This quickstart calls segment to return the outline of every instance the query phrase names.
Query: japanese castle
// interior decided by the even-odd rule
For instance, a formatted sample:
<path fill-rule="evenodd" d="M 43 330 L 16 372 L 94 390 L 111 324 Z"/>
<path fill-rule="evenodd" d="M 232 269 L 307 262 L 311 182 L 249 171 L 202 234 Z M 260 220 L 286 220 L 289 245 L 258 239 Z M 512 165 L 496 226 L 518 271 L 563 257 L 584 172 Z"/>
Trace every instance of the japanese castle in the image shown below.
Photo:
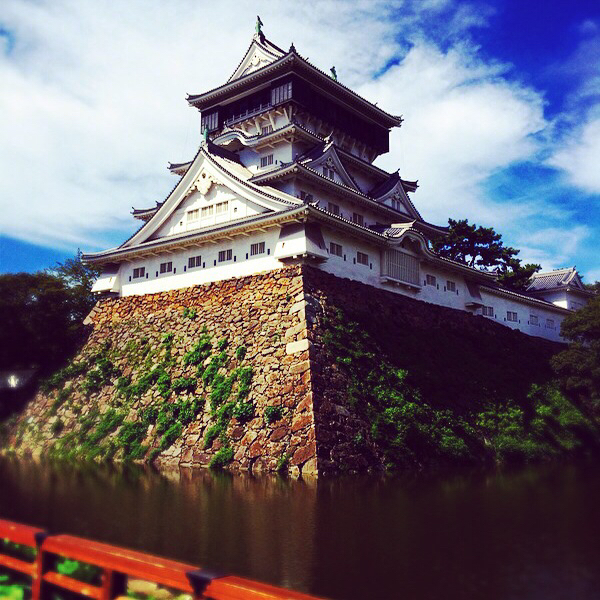
<path fill-rule="evenodd" d="M 152 293 L 273 270 L 292 263 L 306 262 L 332 274 L 432 303 L 481 315 L 531 335 L 560 341 L 560 323 L 567 314 L 586 303 L 589 295 L 574 268 L 534 276 L 527 293 L 517 293 L 499 286 L 494 275 L 435 255 L 429 242 L 446 234 L 447 229 L 424 221 L 410 197 L 417 189 L 417 182 L 380 169 L 372 161 L 389 150 L 390 129 L 401 126 L 402 118 L 386 112 L 337 81 L 335 67 L 327 74 L 304 59 L 292 45 L 286 52 L 268 40 L 262 32 L 260 19 L 248 50 L 226 84 L 186 100 L 201 113 L 203 140 L 192 161 L 168 166 L 178 181 L 167 197 L 154 206 L 133 210 L 133 216 L 143 222 L 140 228 L 120 247 L 83 256 L 85 261 L 105 268 L 92 290 L 98 294 L 120 296 Z"/>

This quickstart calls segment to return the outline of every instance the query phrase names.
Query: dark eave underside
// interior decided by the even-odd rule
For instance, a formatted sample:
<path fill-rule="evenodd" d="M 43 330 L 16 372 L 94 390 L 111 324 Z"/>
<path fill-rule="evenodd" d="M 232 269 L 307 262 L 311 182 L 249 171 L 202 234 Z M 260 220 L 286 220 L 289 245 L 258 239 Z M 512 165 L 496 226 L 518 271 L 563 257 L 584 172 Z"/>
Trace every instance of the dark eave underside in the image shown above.
<path fill-rule="evenodd" d="M 402 119 L 386 112 L 374 105 L 308 62 L 293 50 L 274 62 L 247 75 L 218 87 L 203 94 L 195 95 L 188 95 L 187 101 L 191 105 L 201 110 L 209 107 L 220 101 L 233 97 L 241 93 L 244 88 L 270 80 L 281 71 L 286 71 L 298 70 L 300 75 L 305 74 L 311 76 L 320 84 L 321 90 L 330 94 L 334 98 L 354 107 L 354 110 L 387 127 L 397 126 L 401 124 Z"/>

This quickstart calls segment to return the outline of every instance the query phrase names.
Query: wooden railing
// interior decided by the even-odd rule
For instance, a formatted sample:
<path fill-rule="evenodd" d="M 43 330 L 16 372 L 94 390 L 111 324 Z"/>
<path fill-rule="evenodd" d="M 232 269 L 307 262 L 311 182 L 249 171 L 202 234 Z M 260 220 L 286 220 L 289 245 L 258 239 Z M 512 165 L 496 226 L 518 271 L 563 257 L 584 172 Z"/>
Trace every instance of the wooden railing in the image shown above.
<path fill-rule="evenodd" d="M 68 535 L 49 535 L 44 530 L 0 519 L 0 538 L 35 550 L 35 559 L 28 561 L 3 553 L 0 546 L 0 566 L 31 578 L 31 600 L 44 600 L 50 597 L 50 591 L 56 587 L 73 592 L 87 598 L 102 600 L 125 599 L 128 577 L 147 581 L 190 595 L 196 600 L 204 599 L 223 600 L 315 600 L 312 596 L 234 576 L 207 571 L 191 565 L 143 553 Z M 100 573 L 99 584 L 89 584 L 56 571 L 55 566 L 59 556 L 93 565 L 98 568 Z"/>

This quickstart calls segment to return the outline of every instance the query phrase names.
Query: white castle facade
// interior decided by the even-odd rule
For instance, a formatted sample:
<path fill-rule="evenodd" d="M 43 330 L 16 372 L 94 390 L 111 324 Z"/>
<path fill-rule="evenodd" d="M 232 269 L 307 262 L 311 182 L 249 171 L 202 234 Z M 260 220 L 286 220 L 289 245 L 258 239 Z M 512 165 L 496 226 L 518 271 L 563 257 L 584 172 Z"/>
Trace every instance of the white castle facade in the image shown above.
<path fill-rule="evenodd" d="M 151 208 L 132 211 L 143 225 L 120 247 L 83 256 L 85 261 L 105 268 L 92 290 L 98 294 L 125 295 L 153 293 L 273 270 L 291 263 L 307 262 L 329 273 L 425 301 L 481 315 L 528 334 L 560 341 L 560 324 L 567 314 L 586 303 L 589 296 L 574 268 L 535 275 L 526 294 L 517 293 L 499 286 L 493 275 L 435 255 L 429 242 L 445 235 L 447 230 L 424 221 L 408 195 L 416 191 L 417 183 L 386 172 L 372 164 L 376 157 L 388 151 L 389 130 L 401 124 L 402 119 L 385 112 L 339 83 L 335 77 L 323 73 L 298 54 L 293 46 L 286 53 L 266 39 L 259 27 L 246 54 L 226 84 L 203 94 L 188 97 L 188 103 L 200 110 L 204 140 L 192 162 L 169 165 L 178 180 L 169 196 Z"/>

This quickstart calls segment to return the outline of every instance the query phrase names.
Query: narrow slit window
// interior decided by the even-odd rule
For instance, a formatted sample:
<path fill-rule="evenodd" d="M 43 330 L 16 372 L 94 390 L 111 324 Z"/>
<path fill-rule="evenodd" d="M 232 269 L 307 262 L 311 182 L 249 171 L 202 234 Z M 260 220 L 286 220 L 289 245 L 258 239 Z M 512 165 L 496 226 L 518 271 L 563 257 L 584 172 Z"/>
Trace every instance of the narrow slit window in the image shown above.
<path fill-rule="evenodd" d="M 353 213 L 352 221 L 357 224 L 361 226 L 364 226 L 364 218 L 362 214 L 357 213 Z"/>
<path fill-rule="evenodd" d="M 224 214 L 228 212 L 228 201 L 224 201 L 216 204 L 216 213 L 217 215 Z"/>

